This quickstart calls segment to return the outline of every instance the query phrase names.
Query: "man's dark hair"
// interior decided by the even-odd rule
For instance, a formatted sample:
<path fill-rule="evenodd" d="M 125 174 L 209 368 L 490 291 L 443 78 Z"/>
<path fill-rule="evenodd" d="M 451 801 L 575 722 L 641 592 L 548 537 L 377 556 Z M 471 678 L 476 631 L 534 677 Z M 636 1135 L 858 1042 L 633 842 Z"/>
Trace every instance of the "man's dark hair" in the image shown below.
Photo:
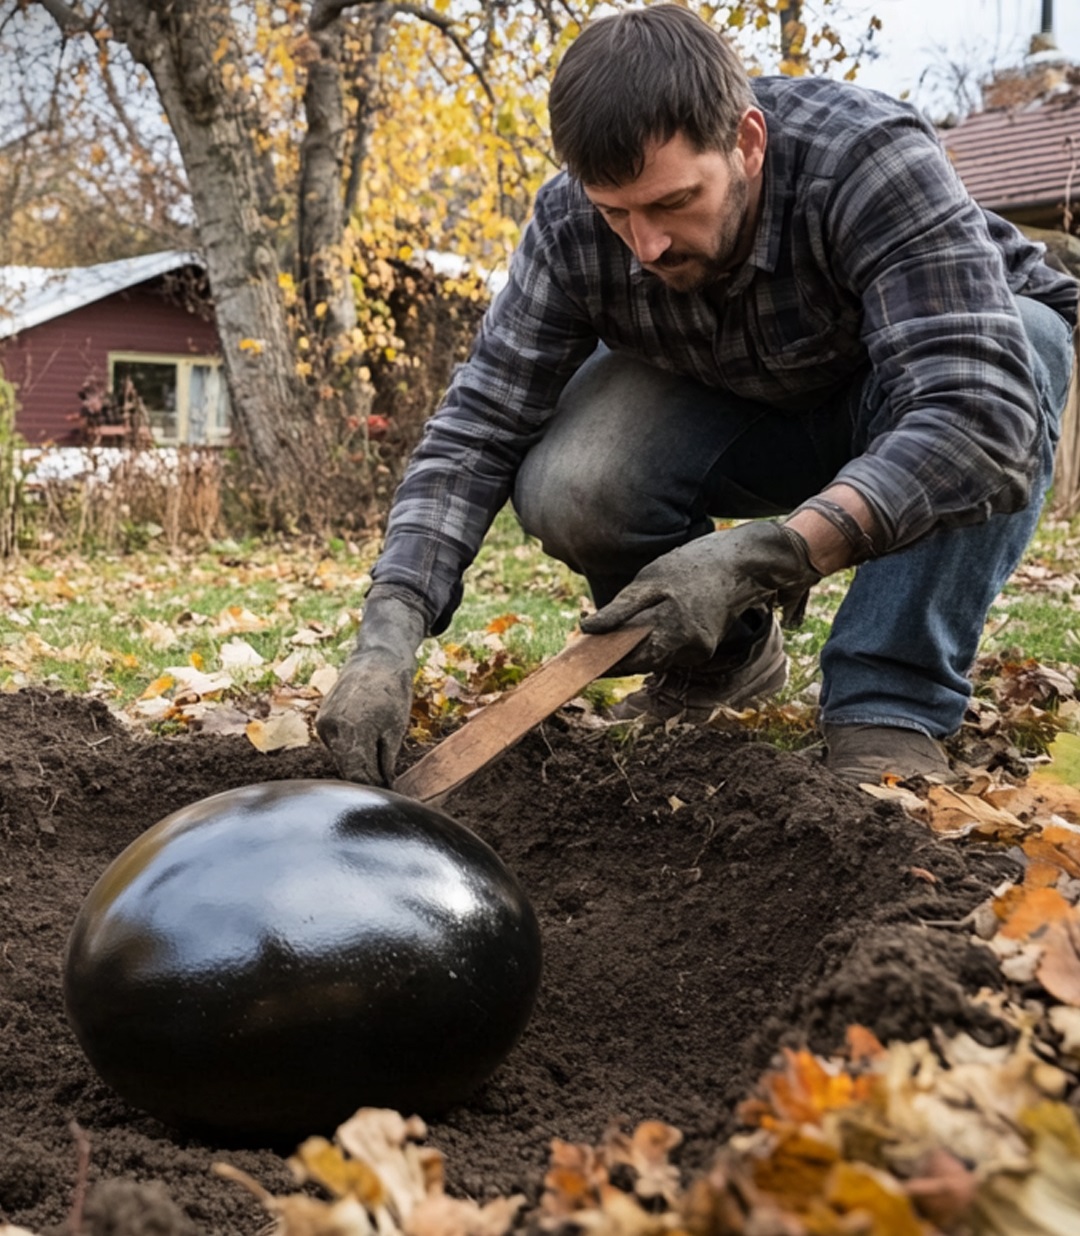
<path fill-rule="evenodd" d="M 555 151 L 573 175 L 586 184 L 615 186 L 634 180 L 643 170 L 646 145 L 652 141 L 666 142 L 682 132 L 696 151 L 718 150 L 728 154 L 735 146 L 740 117 L 754 101 L 746 74 L 736 54 L 718 32 L 688 10 L 674 4 L 660 4 L 596 20 L 588 25 L 567 50 L 554 76 L 548 103 Z"/>

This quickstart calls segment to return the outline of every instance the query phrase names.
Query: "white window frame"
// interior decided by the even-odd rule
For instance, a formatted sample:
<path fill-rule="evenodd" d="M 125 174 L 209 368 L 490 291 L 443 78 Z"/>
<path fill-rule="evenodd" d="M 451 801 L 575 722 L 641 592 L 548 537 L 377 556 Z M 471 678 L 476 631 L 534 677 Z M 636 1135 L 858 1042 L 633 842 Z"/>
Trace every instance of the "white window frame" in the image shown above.
<path fill-rule="evenodd" d="M 188 443 L 192 371 L 198 365 L 218 370 L 219 380 L 223 382 L 221 357 L 211 356 L 125 351 L 110 351 L 108 355 L 109 389 L 115 389 L 115 364 L 120 363 L 172 365 L 176 368 L 177 431 L 175 436 L 166 437 L 155 431 L 154 438 L 157 445 L 173 446 Z M 228 423 L 223 427 L 209 425 L 206 441 L 191 445 L 218 446 L 228 441 L 230 431 Z M 232 417 L 227 413 L 227 422 Z"/>

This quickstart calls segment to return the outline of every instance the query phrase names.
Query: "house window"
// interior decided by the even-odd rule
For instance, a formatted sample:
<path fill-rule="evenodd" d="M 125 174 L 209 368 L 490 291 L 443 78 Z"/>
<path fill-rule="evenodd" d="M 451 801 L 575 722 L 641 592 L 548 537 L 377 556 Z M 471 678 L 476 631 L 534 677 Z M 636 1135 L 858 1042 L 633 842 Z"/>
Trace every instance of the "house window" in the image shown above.
<path fill-rule="evenodd" d="M 224 443 L 229 435 L 229 402 L 220 359 L 207 357 L 188 357 L 114 352 L 109 358 L 111 387 L 118 407 L 123 407 L 128 382 L 140 400 L 155 441 L 163 445 L 212 445 Z"/>

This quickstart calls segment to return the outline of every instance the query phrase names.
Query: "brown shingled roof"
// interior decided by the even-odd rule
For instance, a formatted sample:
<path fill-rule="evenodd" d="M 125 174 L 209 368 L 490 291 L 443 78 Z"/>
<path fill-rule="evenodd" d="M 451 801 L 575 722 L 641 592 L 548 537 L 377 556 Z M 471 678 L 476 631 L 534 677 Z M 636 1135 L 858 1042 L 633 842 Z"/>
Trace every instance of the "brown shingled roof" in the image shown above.
<path fill-rule="evenodd" d="M 1060 206 L 1065 202 L 1067 181 L 1072 170 L 1071 197 L 1076 214 L 1080 205 L 1080 89 L 1076 87 L 1017 108 L 998 108 L 969 115 L 961 124 L 940 134 L 947 152 L 969 192 L 984 207 L 999 212 L 1035 207 Z"/>

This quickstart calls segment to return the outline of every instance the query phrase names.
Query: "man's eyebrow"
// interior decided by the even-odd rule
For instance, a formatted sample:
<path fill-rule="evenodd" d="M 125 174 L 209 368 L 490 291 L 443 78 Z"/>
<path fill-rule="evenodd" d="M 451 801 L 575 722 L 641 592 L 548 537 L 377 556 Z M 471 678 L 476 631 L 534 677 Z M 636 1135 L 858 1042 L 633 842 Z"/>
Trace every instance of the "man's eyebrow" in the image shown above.
<path fill-rule="evenodd" d="M 699 186 L 695 183 L 675 188 L 653 200 L 652 205 L 663 205 L 677 199 L 682 198 L 696 191 Z"/>
<path fill-rule="evenodd" d="M 675 188 L 643 204 L 642 208 L 662 207 L 692 194 L 698 190 L 699 186 L 696 182 Z M 615 205 L 593 199 L 593 205 L 602 210 L 622 210 L 627 208 L 621 205 Z"/>

